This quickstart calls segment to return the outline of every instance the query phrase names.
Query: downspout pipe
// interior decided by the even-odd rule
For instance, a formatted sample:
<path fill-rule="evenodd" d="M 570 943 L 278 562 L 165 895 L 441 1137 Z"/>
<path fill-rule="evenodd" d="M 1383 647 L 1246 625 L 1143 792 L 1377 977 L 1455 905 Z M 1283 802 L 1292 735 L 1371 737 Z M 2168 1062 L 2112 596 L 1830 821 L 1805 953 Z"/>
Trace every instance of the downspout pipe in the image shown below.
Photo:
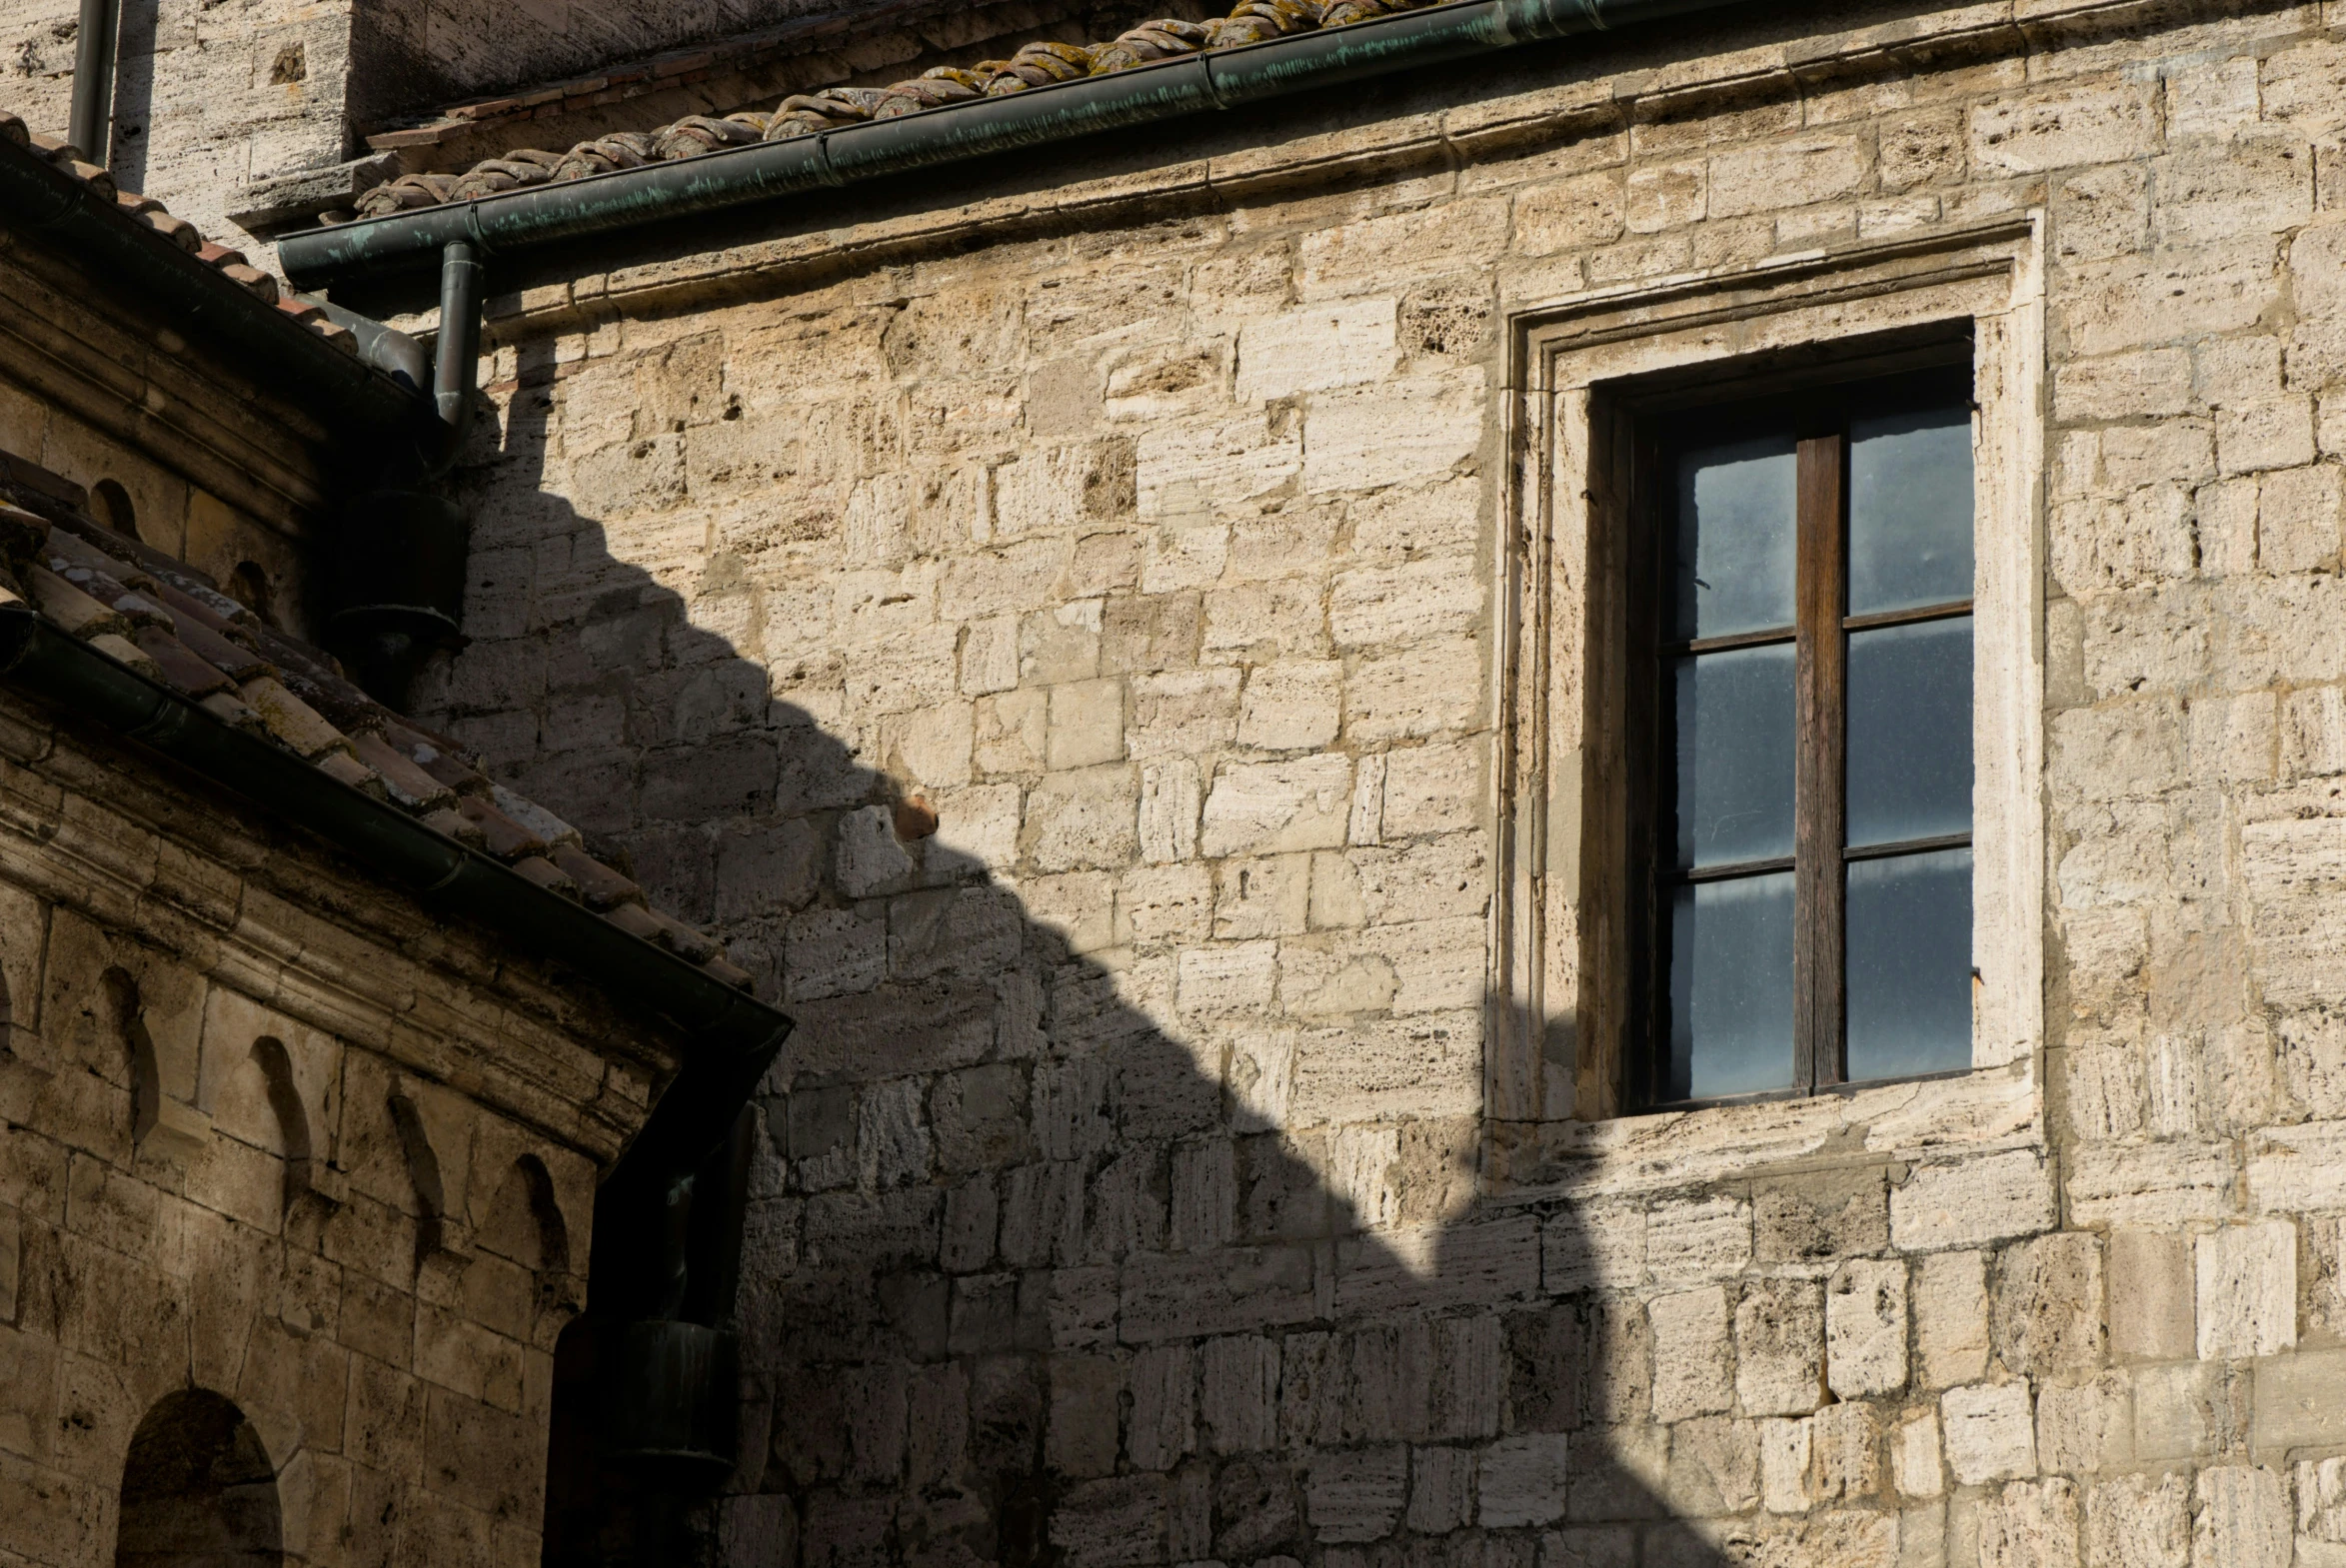
<path fill-rule="evenodd" d="M 482 327 L 482 271 L 471 242 L 457 239 L 443 248 L 440 327 L 431 367 L 431 419 L 420 422 L 412 454 L 393 466 L 376 487 L 353 497 L 333 538 L 333 610 L 328 620 L 327 641 L 363 688 L 386 706 L 405 712 L 414 681 L 434 651 L 461 645 L 461 618 L 466 584 L 470 526 L 462 508 L 436 485 L 459 457 L 470 429 Z"/>
<path fill-rule="evenodd" d="M 442 250 L 439 331 L 433 361 L 433 399 L 440 426 L 440 446 L 426 458 L 426 476 L 437 478 L 453 466 L 469 431 L 482 330 L 483 272 L 473 241 L 452 239 Z"/>
<path fill-rule="evenodd" d="M 1466 0 L 1347 26 L 1166 60 L 1121 71 L 822 132 L 286 236 L 277 243 L 285 274 L 304 289 L 427 265 L 454 240 L 471 240 L 485 259 L 960 162 L 1217 110 L 1233 109 L 1315 89 L 1492 54 L 1522 45 L 1735 4 L 1742 0 Z"/>
<path fill-rule="evenodd" d="M 110 167 L 112 111 L 116 82 L 121 0 L 81 0 L 77 28 L 75 61 L 69 120 L 68 140 L 96 165 Z"/>

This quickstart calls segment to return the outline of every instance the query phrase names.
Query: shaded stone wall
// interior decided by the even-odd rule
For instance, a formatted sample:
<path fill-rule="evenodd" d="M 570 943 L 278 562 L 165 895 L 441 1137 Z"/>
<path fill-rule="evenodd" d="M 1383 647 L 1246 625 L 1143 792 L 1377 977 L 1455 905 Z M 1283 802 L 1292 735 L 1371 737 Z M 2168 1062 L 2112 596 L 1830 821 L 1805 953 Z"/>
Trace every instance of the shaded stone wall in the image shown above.
<path fill-rule="evenodd" d="M 282 833 L 176 793 L 144 761 L 78 741 L 52 715 L 0 699 L 0 1549 L 12 1562 L 89 1566 L 115 1561 L 118 1510 L 135 1431 L 146 1449 L 125 1560 L 162 1561 L 203 1541 L 178 1509 L 229 1506 L 245 1540 L 280 1542 L 289 1564 L 536 1564 L 555 1336 L 582 1304 L 596 1175 L 641 1120 L 650 1080 L 673 1063 L 637 1033 L 565 997 L 524 965 L 282 842 Z M 236 1464 L 178 1476 L 208 1430 Z"/>
<path fill-rule="evenodd" d="M 326 508 L 334 458 L 312 417 L 206 355 L 189 353 L 184 339 L 144 315 L 148 302 L 97 299 L 69 262 L 29 245 L 8 245 L 0 259 L 0 452 L 27 461 L 91 492 L 88 515 L 196 568 L 279 628 L 303 637 L 312 631 L 307 533 Z"/>
<path fill-rule="evenodd" d="M 2338 640 L 2346 52 L 2329 9 L 1974 10 L 1699 23 L 968 183 L 957 208 L 824 209 L 726 252 L 545 286 L 500 306 L 500 435 L 474 454 L 474 644 L 446 671 L 433 714 L 531 794 L 619 843 L 670 908 L 716 926 L 801 1022 L 771 1080 L 745 1273 L 745 1463 L 706 1524 L 724 1560 L 746 1563 L 2280 1564 L 2346 1553 L 2336 1176 L 2346 647 Z M 1509 435 L 1539 421 L 1509 392 L 1518 324 L 1677 276 L 1758 277 L 1771 261 L 1982 225 L 2011 214 L 2041 260 L 2041 460 L 1992 519 L 2032 564 L 2009 657 L 2038 673 L 2044 762 L 2016 796 L 2045 839 L 2043 1027 L 1995 1042 L 1969 1079 L 1803 1104 L 1580 1124 L 1548 1102 L 1535 1185 L 1491 1157 L 1494 904 L 1515 861 L 1501 804 L 1568 785 L 1502 728 L 1499 674 L 1519 669 L 1506 521 L 1523 495 Z M 1817 307 L 1824 337 L 1879 320 Z M 1565 619 L 1559 680 L 1587 656 Z"/>

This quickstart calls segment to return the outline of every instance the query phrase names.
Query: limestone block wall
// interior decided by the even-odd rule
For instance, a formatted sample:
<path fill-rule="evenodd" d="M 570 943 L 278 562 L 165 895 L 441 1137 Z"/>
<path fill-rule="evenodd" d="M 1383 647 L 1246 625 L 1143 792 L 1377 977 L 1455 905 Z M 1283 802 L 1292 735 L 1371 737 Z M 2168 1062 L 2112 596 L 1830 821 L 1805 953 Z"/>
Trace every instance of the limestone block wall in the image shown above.
<path fill-rule="evenodd" d="M 269 831 L 173 791 L 142 765 L 11 699 L 0 701 L 0 1554 L 19 1564 L 92 1565 L 134 1561 L 235 1542 L 212 1531 L 234 1516 L 291 1564 L 537 1563 L 554 1337 L 582 1304 L 596 1173 L 639 1122 L 661 1046 L 632 1062 L 612 1048 L 627 1037 L 462 932 L 436 926 Z M 235 1516 L 139 1462 L 188 1410 L 240 1412 L 250 1479 Z M 185 1453 L 206 1454 L 200 1419 L 181 1435 Z"/>
<path fill-rule="evenodd" d="M 220 242 L 238 246 L 244 239 L 227 215 L 246 210 L 252 184 L 339 163 L 349 156 L 354 7 L 344 4 L 309 6 L 271 0 L 253 6 L 209 7 L 198 4 L 125 5 L 114 97 L 115 146 L 112 166 L 124 187 L 152 194 Z M 63 136 L 69 119 L 78 7 L 53 0 L 11 0 L 0 12 L 0 33 L 8 58 L 8 107 L 37 131 Z M 266 264 L 266 252 L 254 245 L 250 252 Z"/>
<path fill-rule="evenodd" d="M 194 567 L 276 626 L 301 637 L 311 632 L 307 538 L 328 507 L 336 479 L 327 433 L 275 390 L 251 382 L 144 315 L 147 302 L 91 298 L 88 281 L 63 258 L 27 245 L 9 247 L 0 264 L 0 450 L 86 489 L 88 515 Z"/>
<path fill-rule="evenodd" d="M 878 72 L 883 82 L 978 42 L 1062 21 L 1068 5 L 1020 0 L 878 6 L 822 0 L 707 0 L 652 7 L 559 3 L 516 7 L 477 0 L 407 0 L 369 5 L 262 0 L 230 7 L 177 0 L 157 5 L 126 3 L 115 88 L 114 169 L 124 186 L 153 196 L 221 243 L 245 249 L 255 266 L 275 268 L 265 236 L 308 224 L 320 210 L 347 208 L 364 189 L 404 170 L 458 167 L 523 146 L 565 147 L 615 129 L 653 130 L 687 114 L 773 106 L 784 95 Z M 5 0 L 0 5 L 0 53 L 6 57 L 3 105 L 37 131 L 63 136 L 69 119 L 78 14 L 77 0 Z M 444 123 L 441 133 L 370 148 L 367 137 L 430 119 L 443 106 L 507 91 L 525 95 L 556 82 L 547 100 L 500 118 L 484 141 L 467 141 L 464 122 Z M 581 85 L 595 72 L 632 67 L 617 89 Z M 707 44 L 731 44 L 720 56 L 690 53 Z M 562 115 L 551 125 L 531 126 L 532 113 Z M 1085 34 L 1082 18 L 1053 36 Z M 761 51 L 744 42 L 755 37 L 778 47 Z"/>
<path fill-rule="evenodd" d="M 93 492 L 92 513 L 160 551 L 191 564 L 278 627 L 301 637 L 309 631 L 308 562 L 299 540 L 217 496 L 111 431 L 79 418 L 31 389 L 15 384 L 7 366 L 0 363 L 0 451 L 22 457 Z"/>
<path fill-rule="evenodd" d="M 536 290 L 504 303 L 496 364 L 504 427 L 473 463 L 475 643 L 446 670 L 431 713 L 535 797 L 621 844 L 670 908 L 716 927 L 801 1023 L 772 1079 L 745 1268 L 745 1463 L 708 1525 L 728 1562 L 1135 1564 L 2313 1564 L 2346 1555 L 2337 1101 L 2346 652 L 2339 639 L 2346 44 L 2330 7 L 2008 9 L 1695 28 L 1268 122 L 965 197 Z M 1526 648 L 1518 543 L 1546 537 L 1519 349 L 1535 324 L 1682 281 L 1741 287 L 2009 218 L 2034 249 L 2032 457 L 1995 515 L 2024 565 L 2005 657 L 2041 680 L 2019 809 L 2042 833 L 2040 1016 L 1961 1080 L 1787 1106 L 1598 1121 L 1496 1082 L 1503 902 L 1528 794 L 1565 830 L 1576 784 L 1512 727 Z M 1565 599 L 1544 647 L 1564 685 L 1587 655 Z M 1528 1116 L 1543 1156 L 1530 1176 L 1495 1155 Z M 1883 320 L 1840 303 L 1805 318 L 1825 338 Z M 1564 517 L 1579 493 L 1567 446 L 1551 490 Z"/>

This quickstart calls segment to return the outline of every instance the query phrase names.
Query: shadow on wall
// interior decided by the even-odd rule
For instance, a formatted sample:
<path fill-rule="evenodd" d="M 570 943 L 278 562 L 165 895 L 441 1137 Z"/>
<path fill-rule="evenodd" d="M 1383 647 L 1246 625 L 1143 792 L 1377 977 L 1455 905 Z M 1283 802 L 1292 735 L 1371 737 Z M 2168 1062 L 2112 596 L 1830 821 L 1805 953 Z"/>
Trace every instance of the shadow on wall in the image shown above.
<path fill-rule="evenodd" d="M 282 1563 L 280 1508 L 274 1468 L 256 1430 L 232 1401 L 206 1390 L 192 1389 L 164 1397 L 147 1413 L 134 1433 L 124 1467 L 115 1563 L 120 1568 L 258 1568 Z"/>
<path fill-rule="evenodd" d="M 117 33 L 117 62 L 111 114 L 113 143 L 107 163 L 123 190 L 143 191 L 147 188 L 152 139 L 149 133 L 155 109 L 157 52 L 163 41 L 160 0 L 122 0 Z"/>
<path fill-rule="evenodd" d="M 1673 1429 L 1649 1425 L 1657 1376 L 1643 1309 L 1587 1287 L 1599 1272 L 1572 1207 L 1478 1200 L 1472 1118 L 1282 1132 L 1294 1040 L 1266 1026 L 1270 977 L 1243 969 L 1184 968 L 1178 1037 L 1133 1000 L 1173 975 L 1173 938 L 1210 915 L 1175 896 L 1133 914 L 1129 964 L 1085 957 L 956 842 L 956 819 L 928 838 L 901 783 L 803 709 L 771 700 L 768 665 L 739 653 L 758 617 L 739 563 L 677 538 L 674 571 L 743 613 L 727 633 L 691 623 L 679 591 L 608 551 L 603 528 L 539 485 L 553 395 L 551 358 L 526 358 L 500 451 L 474 450 L 472 650 L 428 679 L 419 709 L 480 745 L 486 763 L 626 858 L 663 906 L 717 929 L 799 1021 L 762 1099 L 770 1151 L 755 1167 L 738 1310 L 744 1341 L 743 1459 L 724 1499 L 672 1516 L 582 1458 L 576 1402 L 558 1408 L 545 1561 L 563 1568 L 596 1563 L 1135 1565 L 1185 1562 L 1691 1568 L 1728 1559 L 1895 1561 L 1896 1513 L 1841 1514 L 1834 1549 L 1782 1525 L 1696 1524 L 1758 1509 L 1756 1425 L 1729 1417 L 1725 1367 L 1665 1373 Z M 1409 1048 L 1433 1062 L 1477 1049 L 1472 994 L 1455 1011 L 1356 1023 L 1384 1061 Z M 820 654 L 870 703 L 956 681 L 950 646 L 941 671 Z M 1098 841 L 1102 863 L 1142 862 L 1128 795 L 1123 820 L 1071 798 L 1051 832 Z M 1478 857 L 1450 896 L 1479 912 L 1490 876 Z M 761 612 L 771 626 L 802 612 L 775 594 Z"/>

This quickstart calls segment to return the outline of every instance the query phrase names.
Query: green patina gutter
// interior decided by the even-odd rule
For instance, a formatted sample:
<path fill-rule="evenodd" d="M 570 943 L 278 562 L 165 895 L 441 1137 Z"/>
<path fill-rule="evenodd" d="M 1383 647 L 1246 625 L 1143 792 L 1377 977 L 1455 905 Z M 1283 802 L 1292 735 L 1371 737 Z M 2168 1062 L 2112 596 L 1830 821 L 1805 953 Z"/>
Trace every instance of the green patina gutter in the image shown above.
<path fill-rule="evenodd" d="M 0 607 L 0 680 L 65 712 L 100 725 L 327 840 L 366 868 L 438 909 L 473 919 L 513 942 L 584 974 L 625 1009 L 659 1018 L 686 1037 L 685 1063 L 622 1160 L 622 1168 L 651 1180 L 692 1170 L 715 1148 L 792 1026 L 789 1017 L 660 947 L 622 930 L 580 904 L 534 884 L 502 863 L 441 834 L 405 812 L 332 779 L 299 757 L 228 724 L 42 621 L 20 602 Z"/>
<path fill-rule="evenodd" d="M 1732 4 L 1739 0 L 1470 0 L 1227 50 L 1211 51 L 1002 96 L 624 171 L 287 236 L 278 242 L 280 262 L 297 287 L 318 288 L 367 276 L 437 265 L 444 246 L 467 241 L 491 258 L 821 190 L 1217 110 L 1237 108 L 1301 92 L 1480 56 L 1523 45 Z"/>

